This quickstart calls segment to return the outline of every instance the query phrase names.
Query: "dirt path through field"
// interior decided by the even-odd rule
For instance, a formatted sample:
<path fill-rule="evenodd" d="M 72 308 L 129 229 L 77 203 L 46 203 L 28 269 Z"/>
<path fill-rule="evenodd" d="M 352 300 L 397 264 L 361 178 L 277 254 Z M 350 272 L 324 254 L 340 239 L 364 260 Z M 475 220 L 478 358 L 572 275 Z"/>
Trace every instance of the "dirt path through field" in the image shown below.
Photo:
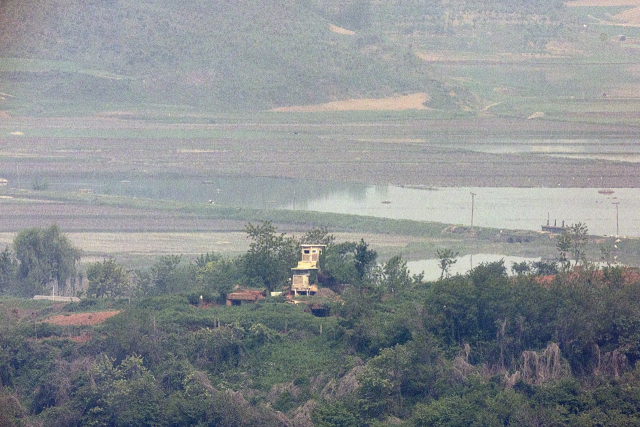
<path fill-rule="evenodd" d="M 391 97 L 380 99 L 353 99 L 337 101 L 314 105 L 302 106 L 281 107 L 271 110 L 278 112 L 302 112 L 357 111 L 391 110 L 395 111 L 416 109 L 421 110 L 429 108 L 422 104 L 430 99 L 427 93 L 416 93 L 408 95 Z"/>

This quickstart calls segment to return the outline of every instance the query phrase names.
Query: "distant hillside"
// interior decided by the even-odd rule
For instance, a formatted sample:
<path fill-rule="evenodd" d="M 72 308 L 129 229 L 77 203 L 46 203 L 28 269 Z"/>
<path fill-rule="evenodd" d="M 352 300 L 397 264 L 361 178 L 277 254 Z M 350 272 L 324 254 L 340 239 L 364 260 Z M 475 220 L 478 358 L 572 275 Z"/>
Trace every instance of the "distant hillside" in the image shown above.
<path fill-rule="evenodd" d="M 410 92 L 431 92 L 441 85 L 432 81 L 420 61 L 409 52 L 400 50 L 396 43 L 372 32 L 345 34 L 331 30 L 329 16 L 308 3 L 291 0 L 184 1 L 142 0 L 79 1 L 51 0 L 8 0 L 0 3 L 0 57 L 46 60 L 25 66 L 22 61 L 5 61 L 1 78 L 2 91 L 15 97 L 8 101 L 33 100 L 91 103 L 91 99 L 112 103 L 147 102 L 194 105 L 234 109 L 262 109 L 280 106 L 323 102 L 356 97 L 377 97 Z"/>
<path fill-rule="evenodd" d="M 420 0 L 240 0 L 234 1 L 188 0 L 179 3 L 165 0 L 0 0 L 0 109 L 19 114 L 58 114 L 128 108 L 137 105 L 161 105 L 165 108 L 190 107 L 201 110 L 246 111 L 325 103 L 350 99 L 377 98 L 423 93 L 428 95 L 426 106 L 437 109 L 482 111 L 497 104 L 509 115 L 522 100 L 570 97 L 585 99 L 610 93 L 625 97 L 632 95 L 640 78 L 636 70 L 623 67 L 640 49 L 640 31 L 620 17 L 635 13 L 631 5 L 596 7 L 567 7 L 561 0 L 509 1 L 460 0 L 427 2 Z M 567 65 L 567 57 L 601 67 Z M 525 107 L 521 115 L 530 116 L 530 107 Z"/>

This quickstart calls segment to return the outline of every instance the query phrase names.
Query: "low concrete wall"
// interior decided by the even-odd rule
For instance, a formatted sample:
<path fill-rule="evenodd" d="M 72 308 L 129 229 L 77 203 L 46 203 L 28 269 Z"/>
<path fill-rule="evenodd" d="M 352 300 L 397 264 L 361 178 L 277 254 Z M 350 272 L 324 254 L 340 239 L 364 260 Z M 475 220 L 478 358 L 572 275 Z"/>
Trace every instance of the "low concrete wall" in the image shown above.
<path fill-rule="evenodd" d="M 76 297 L 54 296 L 39 295 L 35 295 L 32 299 L 39 300 L 47 300 L 63 302 L 80 302 L 80 298 Z"/>

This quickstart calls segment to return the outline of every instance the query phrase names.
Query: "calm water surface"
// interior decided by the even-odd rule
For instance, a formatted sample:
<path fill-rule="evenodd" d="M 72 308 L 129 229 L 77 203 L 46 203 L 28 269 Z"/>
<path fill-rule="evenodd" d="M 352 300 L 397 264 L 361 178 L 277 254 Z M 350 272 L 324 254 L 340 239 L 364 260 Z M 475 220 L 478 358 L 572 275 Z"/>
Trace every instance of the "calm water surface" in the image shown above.
<path fill-rule="evenodd" d="M 513 263 L 541 261 L 541 258 L 529 258 L 512 256 L 508 256 L 496 254 L 475 254 L 458 257 L 456 263 L 449 268 L 449 275 L 463 274 L 463 275 L 469 272 L 472 268 L 476 267 L 482 263 L 494 262 L 504 260 L 504 264 L 507 270 L 507 273 L 511 274 L 511 267 Z M 424 272 L 425 276 L 424 281 L 434 281 L 440 279 L 441 271 L 438 259 L 427 259 L 425 260 L 411 261 L 407 262 L 407 266 L 411 274 L 418 274 Z"/>
<path fill-rule="evenodd" d="M 442 222 L 453 224 L 471 225 L 473 200 L 473 226 L 507 229 L 539 230 L 549 217 L 552 225 L 556 220 L 559 226 L 564 220 L 567 225 L 579 222 L 586 224 L 590 233 L 601 235 L 615 235 L 618 226 L 620 235 L 640 236 L 640 189 L 614 189 L 611 195 L 600 194 L 596 188 L 476 188 L 466 187 L 452 188 L 420 189 L 389 186 L 369 186 L 362 197 L 355 198 L 347 193 L 335 193 L 306 202 L 304 207 L 309 210 L 366 215 L 391 218 Z"/>
<path fill-rule="evenodd" d="M 383 185 L 373 186 L 350 184 L 304 181 L 274 178 L 228 177 L 212 177 L 206 180 L 196 180 L 192 178 L 124 178 L 108 181 L 64 181 L 46 180 L 50 189 L 71 191 L 89 187 L 96 193 L 150 198 L 178 200 L 193 203 L 213 201 L 215 204 L 240 207 L 289 209 L 364 215 L 380 217 L 470 225 L 472 217 L 472 192 L 473 196 L 473 222 L 475 226 L 505 229 L 539 230 L 549 217 L 552 225 L 556 220 L 559 226 L 564 220 L 567 225 L 579 222 L 586 224 L 590 233 L 601 235 L 615 235 L 617 227 L 622 236 L 640 236 L 640 188 L 612 188 L 613 194 L 599 194 L 600 188 L 481 188 L 474 187 L 416 188 Z"/>

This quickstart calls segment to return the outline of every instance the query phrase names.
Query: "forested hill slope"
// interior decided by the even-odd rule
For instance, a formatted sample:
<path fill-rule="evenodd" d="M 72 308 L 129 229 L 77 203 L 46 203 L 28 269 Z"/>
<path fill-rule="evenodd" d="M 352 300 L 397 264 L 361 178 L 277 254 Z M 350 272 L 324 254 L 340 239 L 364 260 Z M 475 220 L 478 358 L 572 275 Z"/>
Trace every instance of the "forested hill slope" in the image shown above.
<path fill-rule="evenodd" d="M 496 78 L 502 87 L 509 76 L 495 78 L 498 70 L 464 69 L 458 75 L 433 63 L 443 59 L 450 65 L 460 60 L 502 61 L 515 55 L 549 54 L 548 42 L 573 37 L 584 20 L 572 18 L 560 0 L 486 2 L 482 0 L 433 1 L 411 0 L 233 0 L 15 0 L 0 0 L 0 110 L 37 114 L 55 110 L 64 113 L 65 109 L 98 110 L 144 104 L 182 105 L 219 110 L 257 110 L 357 98 L 381 98 L 397 94 L 428 93 L 430 108 L 453 110 L 474 108 L 480 99 L 495 97 Z M 533 84 L 528 76 L 518 76 L 512 84 L 519 87 Z M 591 49 L 582 45 L 569 52 Z M 534 85 L 533 93 L 541 93 L 542 89 Z"/>
<path fill-rule="evenodd" d="M 48 100 L 52 105 L 56 102 L 153 102 L 173 104 L 202 105 L 231 109 L 263 109 L 277 106 L 303 104 L 358 97 L 380 97 L 398 93 L 430 92 L 441 86 L 432 80 L 420 61 L 393 41 L 382 38 L 381 32 L 356 18 L 363 15 L 355 4 L 348 10 L 318 8 L 309 2 L 289 0 L 248 0 L 218 1 L 188 0 L 180 2 L 161 0 L 41 0 L 3 0 L 0 5 L 0 91 L 8 94 L 6 102 L 19 103 L 28 100 Z M 344 31 L 333 24 L 332 19 L 353 24 L 354 31 Z"/>

